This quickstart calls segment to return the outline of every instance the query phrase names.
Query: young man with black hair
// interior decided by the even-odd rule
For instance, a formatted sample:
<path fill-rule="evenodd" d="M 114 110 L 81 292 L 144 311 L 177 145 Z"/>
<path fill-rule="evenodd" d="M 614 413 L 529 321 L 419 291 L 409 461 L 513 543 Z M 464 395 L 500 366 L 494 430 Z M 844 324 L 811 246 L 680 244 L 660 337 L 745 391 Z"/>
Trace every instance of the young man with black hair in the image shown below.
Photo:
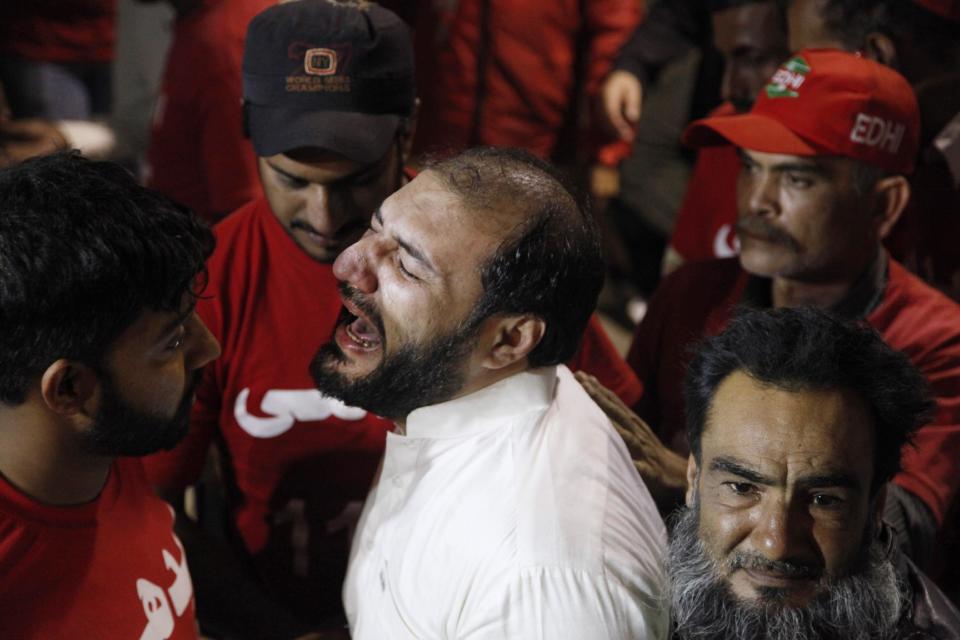
<path fill-rule="evenodd" d="M 119 165 L 89 161 L 75 154 L 54 154 L 0 170 L 0 442 L 0 636 L 7 638 L 101 637 L 196 638 L 192 584 L 184 552 L 173 532 L 173 514 L 148 486 L 138 456 L 173 447 L 187 432 L 190 407 L 202 367 L 220 354 L 218 345 L 193 309 L 204 284 L 204 264 L 213 246 L 212 234 L 191 212 L 161 195 L 143 188 Z"/>
<path fill-rule="evenodd" d="M 677 515 L 671 536 L 667 566 L 672 613 L 678 638 L 763 638 L 770 640 L 960 638 L 960 615 L 944 596 L 892 543 L 890 531 L 881 519 L 890 481 L 900 470 L 900 454 L 934 410 L 923 377 L 904 354 L 891 349 L 876 332 L 864 325 L 847 324 L 810 307 L 767 311 L 745 311 L 699 349 L 689 366 L 685 383 L 688 443 L 686 506 Z"/>
<path fill-rule="evenodd" d="M 331 335 L 341 306 L 331 262 L 369 227 L 371 213 L 407 180 L 404 163 L 414 115 L 415 89 L 410 33 L 395 15 L 373 3 L 313 1 L 280 4 L 257 15 L 249 25 L 243 68 L 246 123 L 256 153 L 265 197 L 247 204 L 215 228 L 218 245 L 208 264 L 211 296 L 198 302 L 198 312 L 224 346 L 224 355 L 205 372 L 187 441 L 175 451 L 147 461 L 150 478 L 178 503 L 184 487 L 198 480 L 211 444 L 220 455 L 227 514 L 227 544 L 209 539 L 183 518 L 181 536 L 191 557 L 202 625 L 228 633 L 291 637 L 322 626 L 342 613 L 341 590 L 353 527 L 381 456 L 390 422 L 316 391 L 307 369 L 313 350 Z M 640 384 L 593 321 L 590 336 L 576 358 L 627 398 L 639 398 Z M 223 589 L 223 573 L 232 567 L 231 590 Z"/>
<path fill-rule="evenodd" d="M 402 638 L 661 638 L 667 636 L 667 611 L 660 605 L 663 528 L 655 507 L 611 425 L 562 364 L 575 353 L 600 291 L 604 269 L 595 222 L 548 166 L 528 154 L 513 150 L 475 149 L 430 167 L 381 205 L 367 233 L 339 256 L 333 267 L 345 305 L 331 341 L 321 348 L 310 367 L 320 391 L 390 418 L 398 428 L 389 434 L 381 472 L 368 498 L 354 541 L 343 601 L 355 640 Z"/>

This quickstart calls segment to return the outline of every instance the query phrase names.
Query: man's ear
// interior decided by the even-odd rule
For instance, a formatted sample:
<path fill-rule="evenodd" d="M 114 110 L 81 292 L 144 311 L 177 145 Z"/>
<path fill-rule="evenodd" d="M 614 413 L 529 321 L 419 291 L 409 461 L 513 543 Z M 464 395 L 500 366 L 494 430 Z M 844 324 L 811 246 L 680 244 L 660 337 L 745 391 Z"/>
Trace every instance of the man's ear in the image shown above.
<path fill-rule="evenodd" d="M 687 487 L 685 495 L 685 503 L 689 508 L 693 503 L 693 497 L 697 489 L 698 473 L 698 467 L 693 453 L 690 453 L 688 457 L 686 475 L 687 483 Z"/>
<path fill-rule="evenodd" d="M 50 410 L 66 418 L 91 418 L 95 415 L 100 395 L 100 379 L 94 370 L 87 365 L 65 359 L 58 359 L 45 370 L 41 377 L 40 389 L 42 398 Z"/>
<path fill-rule="evenodd" d="M 873 31 L 867 34 L 863 43 L 863 54 L 868 58 L 890 67 L 897 68 L 898 64 L 898 59 L 896 46 L 890 37 L 880 32 Z"/>
<path fill-rule="evenodd" d="M 546 322 L 537 316 L 527 315 L 514 316 L 494 316 L 492 325 L 484 332 L 488 337 L 489 350 L 482 362 L 484 368 L 492 370 L 498 370 L 509 366 L 525 358 L 540 342 L 545 332 Z"/>
<path fill-rule="evenodd" d="M 909 182 L 903 175 L 894 175 L 880 179 L 873 188 L 878 198 L 878 209 L 875 215 L 875 220 L 874 224 L 879 238 L 886 238 L 904 211 L 909 201 L 911 192 Z"/>

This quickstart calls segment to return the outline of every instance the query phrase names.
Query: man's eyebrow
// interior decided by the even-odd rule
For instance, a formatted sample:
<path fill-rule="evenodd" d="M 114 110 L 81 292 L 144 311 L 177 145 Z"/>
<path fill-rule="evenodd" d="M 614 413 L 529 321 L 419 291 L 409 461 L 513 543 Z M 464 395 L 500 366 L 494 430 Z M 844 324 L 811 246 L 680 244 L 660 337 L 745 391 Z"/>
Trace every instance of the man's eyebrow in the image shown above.
<path fill-rule="evenodd" d="M 828 175 L 828 171 L 821 165 L 813 163 L 784 162 L 786 163 L 777 164 L 773 166 L 773 170 L 781 172 L 794 172 L 807 173 L 822 176 Z"/>
<path fill-rule="evenodd" d="M 336 182 L 344 182 L 359 178 L 364 178 L 373 173 L 379 168 L 379 162 L 368 165 L 364 165 L 347 174 L 337 179 Z M 299 176 L 281 168 L 270 161 L 266 160 L 266 164 L 273 170 L 289 179 L 302 182 L 312 182 L 306 178 Z"/>
<path fill-rule="evenodd" d="M 189 316 L 194 312 L 196 304 L 195 300 L 190 303 L 187 309 L 181 312 L 174 318 L 165 324 L 160 334 L 161 338 L 168 336 L 176 330 L 180 325 L 184 323 Z"/>
<path fill-rule="evenodd" d="M 428 270 L 435 274 L 439 273 L 427 256 L 417 247 L 404 239 L 393 234 L 390 234 L 397 243 L 405 252 L 424 266 Z M 374 213 L 373 217 L 382 228 L 383 224 L 383 217 L 382 210 L 378 208 Z"/>
<path fill-rule="evenodd" d="M 303 182 L 310 182 L 302 177 L 291 173 L 279 167 L 268 160 L 267 159 L 266 163 L 271 169 L 280 174 L 292 180 Z"/>
<path fill-rule="evenodd" d="M 742 461 L 731 457 L 722 456 L 713 459 L 710 464 L 709 469 L 712 471 L 718 471 L 728 473 L 739 477 L 754 483 L 766 486 L 773 486 L 777 484 L 775 480 L 756 471 L 747 467 Z"/>

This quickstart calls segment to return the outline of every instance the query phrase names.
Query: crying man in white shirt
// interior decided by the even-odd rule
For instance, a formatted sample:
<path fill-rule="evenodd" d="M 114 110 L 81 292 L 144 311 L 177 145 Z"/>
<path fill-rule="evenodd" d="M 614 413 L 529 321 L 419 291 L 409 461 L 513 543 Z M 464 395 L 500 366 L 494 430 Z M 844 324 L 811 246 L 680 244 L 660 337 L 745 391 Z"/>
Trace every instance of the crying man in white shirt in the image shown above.
<path fill-rule="evenodd" d="M 431 166 L 381 204 L 366 234 L 337 258 L 334 267 L 345 306 L 331 341 L 321 347 L 310 368 L 320 391 L 393 420 L 397 430 L 388 434 L 382 470 L 369 495 L 355 536 L 343 599 L 354 639 L 620 639 L 667 638 L 669 631 L 662 564 L 666 537 L 659 514 L 614 427 L 562 364 L 573 356 L 596 303 L 604 272 L 598 232 L 590 214 L 549 165 L 515 150 L 474 149 Z"/>

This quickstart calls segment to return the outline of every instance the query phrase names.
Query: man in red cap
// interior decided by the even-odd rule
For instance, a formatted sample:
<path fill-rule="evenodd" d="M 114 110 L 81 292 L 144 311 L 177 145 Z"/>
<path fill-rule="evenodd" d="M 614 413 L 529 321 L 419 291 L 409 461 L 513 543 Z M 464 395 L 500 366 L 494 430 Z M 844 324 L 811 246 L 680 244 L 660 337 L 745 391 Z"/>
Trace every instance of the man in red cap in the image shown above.
<path fill-rule="evenodd" d="M 921 139 L 925 147 L 950 119 L 960 108 L 960 94 L 955 71 L 960 63 L 960 4 L 952 0 L 880 0 L 868 3 L 861 0 L 791 0 L 789 10 L 790 50 L 827 47 L 862 52 L 865 56 L 897 69 L 918 89 L 922 115 Z M 736 218 L 734 179 L 728 150 L 721 148 L 701 149 L 698 163 L 678 214 L 664 266 L 665 273 L 685 261 L 733 255 L 736 251 L 736 236 L 730 232 Z M 919 195 L 885 244 L 895 256 L 906 261 L 910 269 L 938 287 L 954 291 L 953 297 L 960 295 L 960 281 L 953 283 L 954 273 L 960 273 L 955 251 L 944 246 L 943 237 L 953 237 L 953 228 L 944 225 L 957 217 L 934 213 L 954 210 L 959 196 L 946 193 L 951 187 L 941 177 L 943 165 L 939 155 L 922 154 L 916 177 L 912 181 Z M 743 22 L 737 28 L 749 32 L 751 25 Z M 931 163 L 933 176 L 926 170 Z M 938 238 L 935 229 L 943 229 Z"/>
<path fill-rule="evenodd" d="M 904 174 L 911 172 L 918 147 L 919 115 L 912 89 L 900 74 L 860 56 L 832 50 L 802 50 L 778 69 L 749 114 L 694 122 L 685 134 L 685 141 L 696 146 L 731 144 L 739 148 L 742 166 L 738 182 L 738 235 L 742 248 L 740 257 L 686 265 L 663 282 L 637 332 L 628 360 L 645 384 L 645 395 L 635 409 L 655 429 L 655 435 L 624 414 L 619 421 L 633 423 L 638 465 L 650 484 L 660 484 L 662 502 L 669 505 L 685 484 L 683 469 L 688 447 L 684 435 L 684 405 L 681 383 L 692 342 L 722 330 L 738 305 L 781 308 L 812 305 L 846 318 L 866 320 L 895 348 L 905 352 L 929 382 L 939 406 L 934 421 L 917 432 L 914 449 L 905 451 L 902 470 L 888 489 L 887 514 L 921 563 L 931 550 L 931 540 L 953 506 L 960 481 L 960 307 L 906 271 L 886 254 L 881 244 L 906 205 L 911 189 Z"/>
<path fill-rule="evenodd" d="M 960 301 L 960 252 L 956 251 L 954 238 L 960 235 L 960 188 L 960 168 L 948 164 L 944 146 L 933 142 L 960 111 L 960 11 L 960 3 L 955 0 L 878 0 L 871 2 L 856 0 L 794 0 L 790 12 L 790 40 L 793 48 L 830 46 L 855 51 L 895 68 L 915 86 L 921 113 L 921 148 L 916 168 L 911 180 L 913 198 L 886 245 L 913 272 Z"/>

